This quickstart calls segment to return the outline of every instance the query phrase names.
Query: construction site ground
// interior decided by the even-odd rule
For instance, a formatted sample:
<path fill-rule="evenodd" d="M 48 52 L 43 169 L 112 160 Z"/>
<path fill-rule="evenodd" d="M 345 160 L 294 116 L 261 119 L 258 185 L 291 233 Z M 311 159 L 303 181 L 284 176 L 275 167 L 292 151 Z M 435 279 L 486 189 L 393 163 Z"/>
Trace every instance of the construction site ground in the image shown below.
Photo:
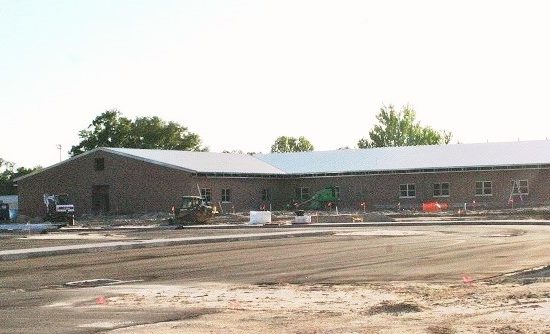
<path fill-rule="evenodd" d="M 431 223 L 417 226 L 394 226 L 389 221 L 383 226 L 329 227 L 329 234 L 227 242 L 212 242 L 178 246 L 143 248 L 38 257 L 0 262 L 0 332 L 11 333 L 377 333 L 550 333 L 550 223 L 545 225 L 541 217 L 517 220 L 517 225 L 440 225 L 431 217 L 398 217 L 394 219 Z M 244 220 L 233 222 L 216 222 L 228 227 L 176 229 L 162 224 L 162 220 L 137 219 L 117 224 L 122 218 L 112 218 L 83 224 L 82 228 L 69 228 L 44 234 L 0 233 L 0 250 L 10 250 L 126 240 L 152 240 L 168 238 L 201 237 L 288 231 L 289 226 L 253 227 L 244 225 Z M 529 225 L 531 219 L 537 219 L 538 225 Z"/>

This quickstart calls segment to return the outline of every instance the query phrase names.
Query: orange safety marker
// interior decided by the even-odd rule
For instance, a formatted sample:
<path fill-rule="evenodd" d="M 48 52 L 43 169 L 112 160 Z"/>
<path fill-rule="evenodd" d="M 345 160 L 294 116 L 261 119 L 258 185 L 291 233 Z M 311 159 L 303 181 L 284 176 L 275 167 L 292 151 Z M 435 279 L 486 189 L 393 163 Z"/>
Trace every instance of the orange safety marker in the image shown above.
<path fill-rule="evenodd" d="M 463 275 L 463 280 L 464 284 L 469 285 L 467 286 L 471 286 L 472 285 L 474 280 L 471 276 L 467 275 Z"/>
<path fill-rule="evenodd" d="M 95 301 L 96 301 L 97 306 L 98 305 L 103 305 L 107 304 L 107 298 L 104 296 L 98 296 Z"/>

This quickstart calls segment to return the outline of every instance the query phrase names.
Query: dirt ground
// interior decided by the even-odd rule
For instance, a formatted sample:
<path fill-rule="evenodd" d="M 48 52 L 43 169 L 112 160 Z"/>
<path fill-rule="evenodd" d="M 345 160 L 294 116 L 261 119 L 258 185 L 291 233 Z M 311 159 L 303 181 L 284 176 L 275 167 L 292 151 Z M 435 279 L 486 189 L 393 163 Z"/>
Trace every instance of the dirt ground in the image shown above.
<path fill-rule="evenodd" d="M 247 285 L 212 283 L 201 283 L 182 285 L 148 285 L 140 284 L 106 287 L 101 288 L 102 294 L 94 298 L 75 299 L 67 303 L 50 305 L 49 307 L 66 307 L 111 309 L 115 312 L 166 308 L 181 312 L 183 318 L 146 325 L 135 325 L 131 323 L 98 322 L 82 323 L 80 327 L 102 329 L 106 333 L 313 333 L 428 333 L 432 334 L 455 333 L 550 333 L 550 282 L 539 281 L 530 284 L 483 282 L 471 282 L 464 276 L 464 281 L 456 284 L 440 283 L 417 283 L 397 282 L 332 285 L 328 284 L 300 284 Z"/>
<path fill-rule="evenodd" d="M 550 333 L 550 268 L 548 264 L 550 225 L 488 226 L 481 224 L 474 226 L 398 226 L 347 228 L 333 228 L 333 234 L 314 237 L 199 244 L 66 255 L 5 261 L 0 267 L 0 333 L 170 333 L 460 333 Z M 257 232 L 257 228 L 231 230 L 120 230 L 105 232 L 62 232 L 27 236 L 15 235 L 1 240 L 14 246 L 89 242 L 103 239 L 132 239 Z M 85 279 L 85 285 L 74 282 Z"/>
<path fill-rule="evenodd" d="M 339 216 L 349 216 L 347 220 L 341 219 L 336 221 L 341 222 L 346 221 L 353 222 L 352 217 L 362 217 L 361 221 L 441 221 L 482 220 L 486 219 L 499 220 L 550 220 L 550 206 L 505 208 L 501 209 L 489 209 L 481 207 L 471 208 L 469 203 L 468 210 L 454 208 L 444 211 L 432 213 L 423 211 L 419 209 L 413 210 L 369 210 L 364 212 L 358 211 L 340 210 Z M 134 225 L 138 226 L 166 224 L 171 216 L 163 211 L 156 213 L 96 217 L 85 215 L 79 218 L 79 224 L 87 226 L 123 226 Z M 249 212 L 238 212 L 234 213 L 226 213 L 217 215 L 210 220 L 209 224 L 245 223 L 249 222 Z M 294 211 L 272 211 L 272 221 L 291 223 L 294 219 Z M 336 216 L 334 211 L 306 211 L 305 215 L 321 216 L 325 218 Z"/>

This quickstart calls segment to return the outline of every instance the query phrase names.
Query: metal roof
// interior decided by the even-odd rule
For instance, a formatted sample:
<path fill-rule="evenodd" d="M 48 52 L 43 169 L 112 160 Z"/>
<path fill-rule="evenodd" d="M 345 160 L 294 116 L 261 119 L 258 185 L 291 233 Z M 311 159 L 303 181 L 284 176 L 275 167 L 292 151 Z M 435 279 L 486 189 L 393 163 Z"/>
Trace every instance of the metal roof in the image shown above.
<path fill-rule="evenodd" d="M 400 171 L 426 169 L 435 169 L 512 166 L 523 165 L 550 164 L 550 141 L 546 140 L 539 141 L 529 141 L 497 143 L 458 144 L 397 147 L 362 149 L 354 149 L 289 153 L 261 154 L 255 155 L 255 157 L 276 167 L 288 174 L 312 174 L 387 171 Z"/>
<path fill-rule="evenodd" d="M 283 171 L 265 162 L 247 154 L 239 154 L 185 151 L 169 150 L 143 149 L 117 148 L 103 148 L 103 150 L 117 154 L 135 158 L 152 163 L 176 168 L 190 172 L 203 173 L 218 173 L 222 174 L 226 173 L 235 174 L 284 174 Z"/>
<path fill-rule="evenodd" d="M 250 175 L 281 176 L 301 175 L 384 172 L 397 172 L 462 168 L 486 168 L 513 167 L 524 168 L 528 165 L 550 165 L 550 140 L 539 141 L 440 145 L 396 147 L 364 149 L 347 149 L 343 150 L 261 154 L 256 155 L 168 150 L 119 148 L 98 148 L 14 180 L 18 181 L 97 151 L 105 151 L 155 164 L 199 174 L 213 174 L 221 176 Z"/>

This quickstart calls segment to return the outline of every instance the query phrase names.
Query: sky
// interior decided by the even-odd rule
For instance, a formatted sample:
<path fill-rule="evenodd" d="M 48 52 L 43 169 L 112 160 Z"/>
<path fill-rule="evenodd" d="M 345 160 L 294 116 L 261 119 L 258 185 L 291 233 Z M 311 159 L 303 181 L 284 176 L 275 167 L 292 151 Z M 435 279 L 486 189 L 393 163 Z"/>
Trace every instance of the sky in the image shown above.
<path fill-rule="evenodd" d="M 550 82 L 549 4 L 545 1 L 498 1 L 484 0 L 440 1 L 408 0 L 362 1 L 305 1 L 127 0 L 36 0 L 0 0 L 0 158 L 25 167 L 52 165 L 60 159 L 66 159 L 71 146 L 79 144 L 78 132 L 87 128 L 94 118 L 106 110 L 117 108 L 125 117 L 154 116 L 180 123 L 199 136 L 210 151 L 236 150 L 267 153 L 277 136 L 306 136 L 318 151 L 355 146 L 376 123 L 375 117 L 383 105 L 412 105 L 421 124 L 454 133 L 452 143 L 470 143 L 546 139 L 550 134 L 548 97 Z"/>

